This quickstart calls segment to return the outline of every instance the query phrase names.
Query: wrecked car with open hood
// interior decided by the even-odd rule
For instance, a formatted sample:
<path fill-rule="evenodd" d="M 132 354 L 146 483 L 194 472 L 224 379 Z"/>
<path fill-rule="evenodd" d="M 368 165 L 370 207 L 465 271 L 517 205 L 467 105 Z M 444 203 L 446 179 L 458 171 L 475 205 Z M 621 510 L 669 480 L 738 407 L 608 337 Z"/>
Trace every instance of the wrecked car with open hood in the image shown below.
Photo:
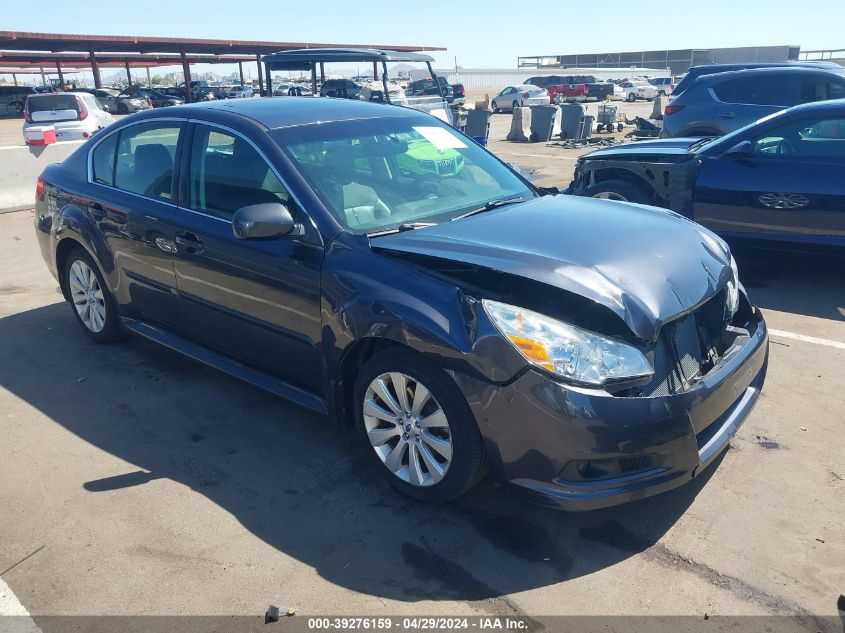
<path fill-rule="evenodd" d="M 766 373 L 768 338 L 762 315 L 748 300 L 729 249 L 720 238 L 673 212 L 636 205 L 556 195 L 536 188 L 479 145 L 431 116 L 403 108 L 343 100 L 290 98 L 187 106 L 165 116 L 153 111 L 123 121 L 41 176 L 35 222 L 44 255 L 86 334 L 105 343 L 128 329 L 356 428 L 375 468 L 402 492 L 423 500 L 447 500 L 463 494 L 487 473 L 539 501 L 569 509 L 591 509 L 645 497 L 688 482 L 720 454 L 756 402 Z"/>

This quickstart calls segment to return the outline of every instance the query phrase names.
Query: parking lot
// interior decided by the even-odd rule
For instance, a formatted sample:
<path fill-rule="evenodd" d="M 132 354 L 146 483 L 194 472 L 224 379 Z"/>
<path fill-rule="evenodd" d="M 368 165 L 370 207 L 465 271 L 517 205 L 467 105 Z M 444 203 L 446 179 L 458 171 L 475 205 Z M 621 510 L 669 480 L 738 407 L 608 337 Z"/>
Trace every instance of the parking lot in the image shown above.
<path fill-rule="evenodd" d="M 0 480 L 0 574 L 32 616 L 85 615 L 237 614 L 261 617 L 269 604 L 295 609 L 298 617 L 318 614 L 683 615 L 701 618 L 724 614 L 784 616 L 809 631 L 842 630 L 835 603 L 845 588 L 845 532 L 842 521 L 845 480 L 842 397 L 845 350 L 845 267 L 840 259 L 738 250 L 740 275 L 772 331 L 768 377 L 760 401 L 722 458 L 689 485 L 660 496 L 598 512 L 569 514 L 524 504 L 485 482 L 459 502 L 438 506 L 418 504 L 394 492 L 373 470 L 352 432 L 338 430 L 324 419 L 137 338 L 116 346 L 98 346 L 84 338 L 46 269 L 35 241 L 31 210 L 0 215 L 0 460 L 5 474 Z M 542 185 L 567 185 L 579 152 L 551 145 L 505 142 L 510 115 L 495 115 L 489 148 Z M 20 120 L 0 121 L 0 137 L 20 136 Z M 622 113 L 647 117 L 651 103 L 622 104 Z"/>

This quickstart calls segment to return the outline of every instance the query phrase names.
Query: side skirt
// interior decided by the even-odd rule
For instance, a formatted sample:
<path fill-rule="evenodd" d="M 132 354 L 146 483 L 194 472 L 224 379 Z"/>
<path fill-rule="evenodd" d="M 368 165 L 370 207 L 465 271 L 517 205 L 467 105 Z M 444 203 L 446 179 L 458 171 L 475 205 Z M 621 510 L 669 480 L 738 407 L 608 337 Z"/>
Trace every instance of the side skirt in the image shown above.
<path fill-rule="evenodd" d="M 121 317 L 121 324 L 128 331 L 159 344 L 190 358 L 290 401 L 320 414 L 327 415 L 328 409 L 326 402 L 313 394 L 291 385 L 263 371 L 250 367 L 228 357 L 208 349 L 161 328 L 135 319 Z"/>

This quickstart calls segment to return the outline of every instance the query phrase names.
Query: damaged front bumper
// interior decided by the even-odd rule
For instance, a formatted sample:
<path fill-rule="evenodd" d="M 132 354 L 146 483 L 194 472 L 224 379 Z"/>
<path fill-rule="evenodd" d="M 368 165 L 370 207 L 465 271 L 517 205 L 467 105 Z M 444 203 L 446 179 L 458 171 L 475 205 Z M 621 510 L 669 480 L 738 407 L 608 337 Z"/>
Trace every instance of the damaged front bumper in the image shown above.
<path fill-rule="evenodd" d="M 684 391 L 665 396 L 647 397 L 618 397 L 599 389 L 586 389 L 563 384 L 537 371 L 529 370 L 504 387 L 461 375 L 454 375 L 475 416 L 484 439 L 492 473 L 535 501 L 569 510 L 589 510 L 632 501 L 670 490 L 692 479 L 720 455 L 755 404 L 765 378 L 768 356 L 768 334 L 760 312 L 754 309 L 747 336 L 730 349 L 709 372 Z"/>

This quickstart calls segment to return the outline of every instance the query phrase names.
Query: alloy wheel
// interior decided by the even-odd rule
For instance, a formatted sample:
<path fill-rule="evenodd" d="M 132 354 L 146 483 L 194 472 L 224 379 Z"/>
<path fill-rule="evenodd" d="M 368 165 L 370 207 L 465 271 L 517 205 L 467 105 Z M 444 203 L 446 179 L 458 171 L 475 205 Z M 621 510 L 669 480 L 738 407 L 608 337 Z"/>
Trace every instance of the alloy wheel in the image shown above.
<path fill-rule="evenodd" d="M 81 260 L 75 260 L 70 268 L 68 280 L 73 303 L 79 317 L 84 326 L 92 332 L 97 333 L 101 332 L 105 326 L 106 320 L 106 309 L 103 291 L 95 273 L 87 263 Z"/>
<path fill-rule="evenodd" d="M 425 487 L 435 485 L 444 478 L 452 461 L 453 449 L 451 430 L 445 412 L 426 386 L 411 376 L 396 371 L 378 375 L 367 388 L 363 404 L 364 423 L 367 436 L 374 450 L 382 462 L 397 478 L 414 486 Z"/>

